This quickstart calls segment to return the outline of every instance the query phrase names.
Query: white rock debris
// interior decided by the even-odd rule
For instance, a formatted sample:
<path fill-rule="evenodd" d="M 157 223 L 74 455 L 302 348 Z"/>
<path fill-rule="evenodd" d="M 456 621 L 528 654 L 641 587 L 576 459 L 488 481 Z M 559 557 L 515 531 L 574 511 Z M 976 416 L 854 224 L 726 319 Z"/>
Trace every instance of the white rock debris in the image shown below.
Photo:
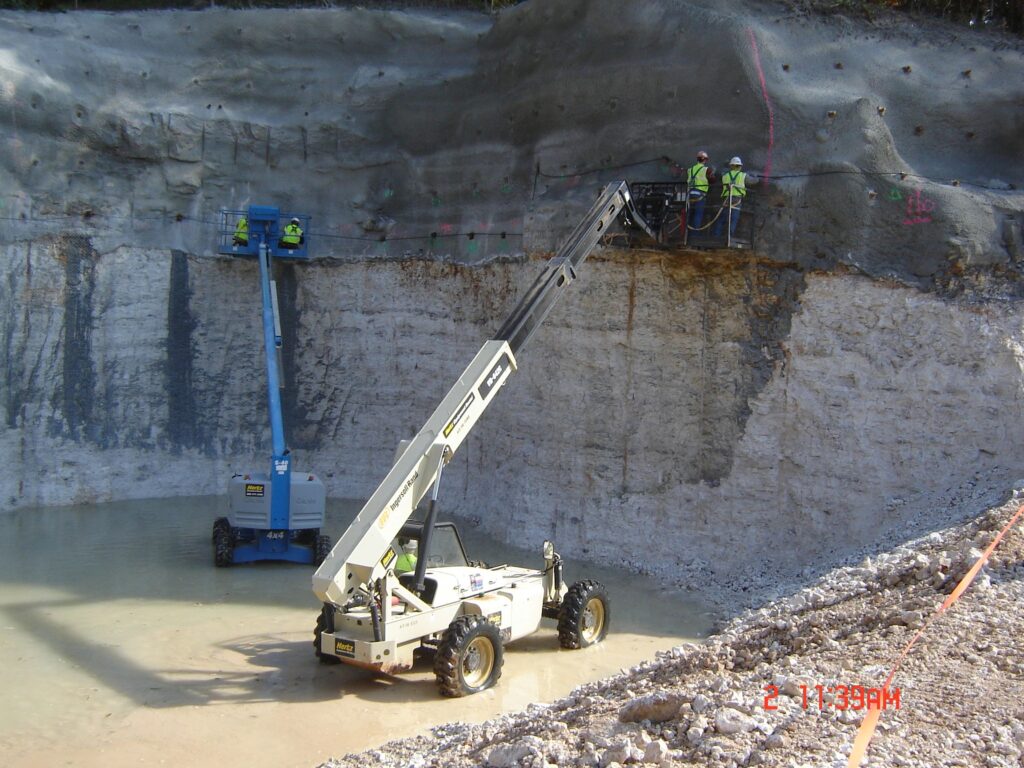
<path fill-rule="evenodd" d="M 982 543 L 991 541 L 1019 504 L 1012 499 L 967 523 L 936 532 L 829 573 L 799 591 L 733 617 L 703 644 L 685 643 L 613 678 L 585 685 L 553 704 L 478 725 L 455 724 L 435 729 L 433 736 L 393 742 L 378 750 L 329 761 L 321 768 L 467 768 L 480 765 L 496 768 L 655 766 L 843 766 L 869 698 L 879 694 L 892 662 L 973 563 Z M 1024 747 L 1024 666 L 1019 641 L 1024 629 L 1024 528 L 1013 528 L 982 571 L 987 589 L 976 583 L 930 626 L 896 674 L 869 752 L 870 764 L 929 768 L 934 765 L 1019 767 Z"/>

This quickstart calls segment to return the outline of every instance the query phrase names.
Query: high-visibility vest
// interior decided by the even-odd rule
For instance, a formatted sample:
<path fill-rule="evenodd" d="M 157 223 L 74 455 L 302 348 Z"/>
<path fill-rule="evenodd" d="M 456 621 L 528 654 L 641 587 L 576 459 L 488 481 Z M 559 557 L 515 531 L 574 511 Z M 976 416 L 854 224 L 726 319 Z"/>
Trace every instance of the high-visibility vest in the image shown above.
<path fill-rule="evenodd" d="M 732 196 L 745 197 L 746 192 L 745 187 L 745 173 L 741 171 L 729 171 L 723 174 L 722 180 L 723 188 L 722 197 Z"/>
<path fill-rule="evenodd" d="M 400 574 L 414 571 L 416 566 L 417 556 L 414 554 L 402 553 L 397 559 L 395 569 L 396 573 Z"/>
<path fill-rule="evenodd" d="M 247 219 L 243 218 L 238 221 L 234 234 L 234 238 L 245 241 L 248 241 L 248 228 Z"/>
<path fill-rule="evenodd" d="M 288 224 L 284 229 L 281 240 L 283 244 L 300 245 L 302 234 L 302 230 L 298 224 Z"/>
<path fill-rule="evenodd" d="M 709 188 L 708 173 L 708 167 L 702 163 L 697 163 L 688 170 L 688 183 L 691 191 L 698 191 L 706 195 Z"/>

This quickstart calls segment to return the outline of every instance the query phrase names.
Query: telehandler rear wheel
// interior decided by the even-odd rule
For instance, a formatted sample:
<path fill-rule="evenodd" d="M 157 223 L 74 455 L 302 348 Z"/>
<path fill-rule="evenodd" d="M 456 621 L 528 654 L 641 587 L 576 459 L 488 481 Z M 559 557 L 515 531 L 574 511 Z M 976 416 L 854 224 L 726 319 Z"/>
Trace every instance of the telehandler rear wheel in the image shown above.
<path fill-rule="evenodd" d="M 568 649 L 579 649 L 598 643 L 606 636 L 610 617 L 610 607 L 606 590 L 598 581 L 586 580 L 574 584 L 567 592 L 562 602 L 559 614 L 558 633 L 561 646 Z"/>
<path fill-rule="evenodd" d="M 503 646 L 498 628 L 481 616 L 462 616 L 453 621 L 444 635 L 435 655 L 434 670 L 441 695 L 452 697 L 460 697 L 475 693 L 495 685 L 502 673 L 503 659 Z"/>

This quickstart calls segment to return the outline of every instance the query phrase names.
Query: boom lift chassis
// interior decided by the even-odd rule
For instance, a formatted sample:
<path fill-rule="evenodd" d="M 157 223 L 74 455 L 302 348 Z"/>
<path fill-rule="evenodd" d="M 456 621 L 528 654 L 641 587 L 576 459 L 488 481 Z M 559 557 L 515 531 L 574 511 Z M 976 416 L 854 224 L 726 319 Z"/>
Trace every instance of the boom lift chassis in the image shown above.
<path fill-rule="evenodd" d="M 606 590 L 597 581 L 585 580 L 566 588 L 562 576 L 562 561 L 550 541 L 543 544 L 544 569 L 540 570 L 512 566 L 478 567 L 468 562 L 453 525 L 436 523 L 436 504 L 442 471 L 518 364 L 515 358 L 577 276 L 578 269 L 616 218 L 652 234 L 634 207 L 626 182 L 611 183 L 538 277 L 496 335 L 484 345 L 416 436 L 401 445 L 391 470 L 313 576 L 313 589 L 323 605 L 314 634 L 315 653 L 324 662 L 343 662 L 389 673 L 410 669 L 416 649 L 434 650 L 434 669 L 441 694 L 460 697 L 493 686 L 501 675 L 503 645 L 535 632 L 543 617 L 557 619 L 560 645 L 578 649 L 602 641 L 611 618 Z M 418 558 L 413 572 L 397 574 L 402 540 L 418 541 Z M 429 491 L 432 495 L 423 521 L 409 521 L 418 504 Z"/>

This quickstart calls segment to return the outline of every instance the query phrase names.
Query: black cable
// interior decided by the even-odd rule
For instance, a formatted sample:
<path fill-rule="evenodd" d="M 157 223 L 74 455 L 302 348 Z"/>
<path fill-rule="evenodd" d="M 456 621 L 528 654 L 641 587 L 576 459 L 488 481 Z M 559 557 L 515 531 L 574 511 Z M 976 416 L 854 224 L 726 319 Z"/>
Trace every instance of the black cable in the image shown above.
<path fill-rule="evenodd" d="M 839 169 L 819 171 L 811 171 L 787 174 L 774 174 L 770 176 L 763 177 L 770 181 L 799 178 L 808 178 L 833 175 L 894 176 L 899 176 L 901 180 L 908 178 L 925 180 L 943 184 L 950 184 L 962 186 L 968 186 L 995 191 L 1007 191 L 1002 188 L 984 184 L 945 177 L 937 177 L 911 173 L 903 171 L 876 171 L 859 169 Z M 573 178 L 579 176 L 647 164 L 653 162 L 664 162 L 665 158 L 655 158 L 628 164 L 598 167 L 567 174 L 548 174 L 538 169 L 537 175 L 542 177 L 556 179 Z M 1009 190 L 1017 190 L 1019 186 L 1015 183 L 1008 183 Z"/>
<path fill-rule="evenodd" d="M 567 174 L 548 174 L 537 168 L 537 175 L 546 178 L 570 178 L 610 170 L 615 170 L 643 165 L 655 162 L 665 162 L 665 157 L 659 157 L 646 160 L 611 166 L 603 166 Z"/>

